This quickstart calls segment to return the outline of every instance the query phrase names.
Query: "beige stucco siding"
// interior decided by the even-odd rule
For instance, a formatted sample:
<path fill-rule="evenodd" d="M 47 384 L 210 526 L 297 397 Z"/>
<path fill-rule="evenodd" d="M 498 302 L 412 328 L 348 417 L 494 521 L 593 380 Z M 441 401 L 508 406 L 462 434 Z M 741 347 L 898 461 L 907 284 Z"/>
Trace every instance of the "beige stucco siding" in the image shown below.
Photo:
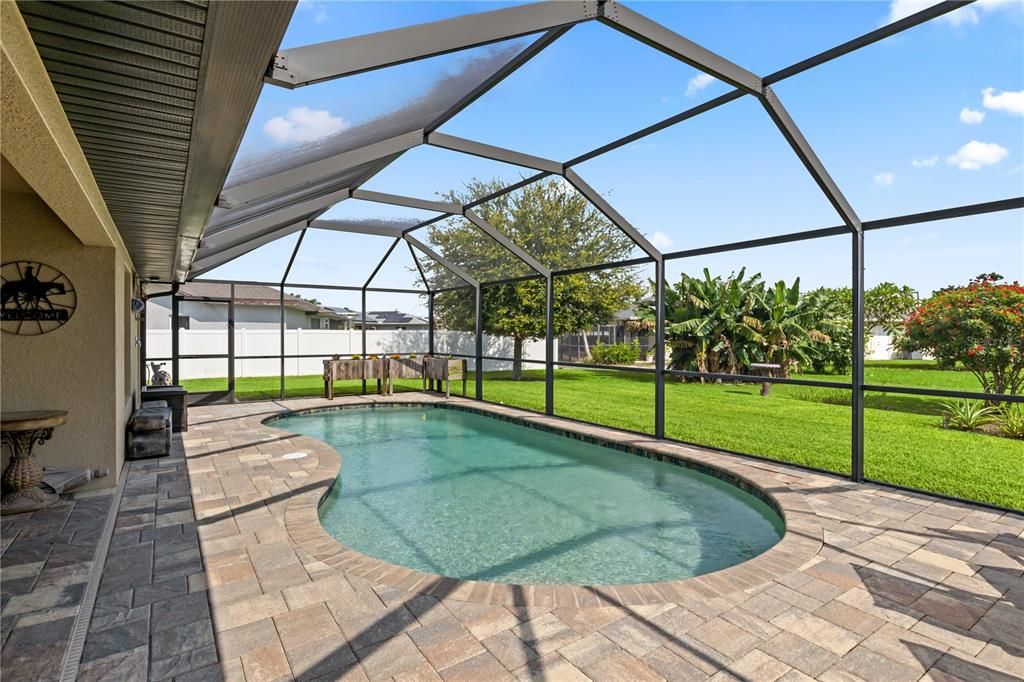
<path fill-rule="evenodd" d="M 125 412 L 131 396 L 126 395 L 125 370 L 125 307 L 131 294 L 125 291 L 125 263 L 113 247 L 93 247 L 82 245 L 38 195 L 5 191 L 0 197 L 2 228 L 0 243 L 3 260 L 36 260 L 58 269 L 69 278 L 77 293 L 77 308 L 69 321 L 57 330 L 38 336 L 3 335 L 0 339 L 0 395 L 3 410 L 62 409 L 69 412 L 67 425 L 57 429 L 52 440 L 39 448 L 44 466 L 83 468 L 108 468 L 113 476 L 95 483 L 95 487 L 112 485 L 123 462 Z"/>

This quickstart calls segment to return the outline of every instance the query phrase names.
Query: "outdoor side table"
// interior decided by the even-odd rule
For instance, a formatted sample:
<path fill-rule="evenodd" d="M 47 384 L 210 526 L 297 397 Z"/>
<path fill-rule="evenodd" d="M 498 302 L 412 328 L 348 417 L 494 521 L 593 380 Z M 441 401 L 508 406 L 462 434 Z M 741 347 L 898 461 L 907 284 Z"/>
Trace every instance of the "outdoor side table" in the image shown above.
<path fill-rule="evenodd" d="M 780 369 L 781 365 L 773 363 L 752 363 L 748 366 L 756 372 L 757 376 L 772 377 L 775 371 Z M 764 397 L 768 396 L 771 388 L 771 382 L 766 381 L 762 383 L 760 395 Z"/>
<path fill-rule="evenodd" d="M 66 422 L 67 412 L 59 410 L 42 410 L 38 411 L 7 412 L 0 414 L 0 431 L 3 443 L 10 447 L 12 458 L 2 476 L 4 494 L 0 503 L 0 512 L 4 515 L 38 510 L 49 506 L 59 499 L 57 495 L 43 491 L 39 486 L 43 479 L 43 468 L 33 453 L 33 445 L 43 443 L 51 438 L 54 428 Z"/>

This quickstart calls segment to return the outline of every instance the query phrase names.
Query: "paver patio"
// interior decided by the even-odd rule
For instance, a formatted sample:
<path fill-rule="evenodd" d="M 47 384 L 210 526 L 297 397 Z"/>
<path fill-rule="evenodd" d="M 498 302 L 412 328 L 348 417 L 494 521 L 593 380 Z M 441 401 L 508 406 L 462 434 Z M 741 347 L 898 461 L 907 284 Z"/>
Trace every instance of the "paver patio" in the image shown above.
<path fill-rule="evenodd" d="M 697 581 L 668 595 L 627 593 L 608 588 L 587 608 L 567 604 L 561 596 L 521 596 L 502 606 L 487 595 L 469 595 L 452 580 L 413 585 L 413 592 L 394 587 L 395 579 L 364 565 L 336 568 L 315 556 L 332 550 L 289 519 L 303 506 L 291 503 L 311 493 L 318 497 L 317 468 L 330 449 L 316 441 L 258 425 L 262 419 L 282 411 L 387 400 L 373 396 L 334 400 L 298 400 L 193 409 L 194 425 L 184 440 L 220 663 L 227 679 L 330 678 L 357 679 L 631 679 L 866 679 L 1012 680 L 1024 676 L 1024 517 L 846 481 L 758 461 L 673 445 L 658 445 L 776 482 L 772 494 L 794 493 L 812 510 L 824 544 L 798 569 L 761 577 L 759 584 Z M 563 427 L 623 439 L 626 434 L 562 421 Z M 431 395 L 402 395 L 394 402 L 435 401 Z M 478 408 L 514 414 L 509 408 L 470 403 Z M 308 453 L 304 459 L 283 459 L 294 451 Z"/>
<path fill-rule="evenodd" d="M 454 398 L 449 402 L 541 421 L 619 441 L 629 440 L 726 468 L 768 487 L 788 511 L 806 509 L 811 520 L 796 525 L 821 535 L 797 567 L 749 562 L 747 572 L 723 573 L 652 589 L 633 588 L 500 590 L 433 578 L 397 585 L 412 572 L 347 555 L 337 560 L 338 544 L 307 524 L 337 454 L 323 443 L 261 424 L 262 419 L 291 410 L 382 402 L 438 401 L 431 395 L 407 394 L 391 399 L 376 396 L 255 403 L 192 408 L 191 427 L 170 458 L 132 463 L 83 658 L 81 679 L 275 680 L 279 679 L 414 680 L 805 680 L 1018 680 L 1024 676 L 1024 517 L 848 481 L 745 458 L 646 440 L 637 436 Z"/>

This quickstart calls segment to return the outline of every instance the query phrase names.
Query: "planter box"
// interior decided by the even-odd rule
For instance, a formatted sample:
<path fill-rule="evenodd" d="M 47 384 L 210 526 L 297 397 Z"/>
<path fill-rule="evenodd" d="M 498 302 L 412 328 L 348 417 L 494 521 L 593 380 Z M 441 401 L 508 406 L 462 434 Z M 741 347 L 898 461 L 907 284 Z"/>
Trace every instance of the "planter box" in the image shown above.
<path fill-rule="evenodd" d="M 451 380 L 461 380 L 463 385 L 463 396 L 466 396 L 467 380 L 467 374 L 466 370 L 467 364 L 465 359 L 454 359 L 430 357 L 425 357 L 423 361 L 423 367 L 424 389 L 429 385 L 433 389 L 433 381 L 444 382 L 446 396 L 450 397 L 450 388 Z"/>
<path fill-rule="evenodd" d="M 418 358 L 388 358 L 390 379 L 400 379 L 421 378 L 423 373 L 423 361 Z"/>

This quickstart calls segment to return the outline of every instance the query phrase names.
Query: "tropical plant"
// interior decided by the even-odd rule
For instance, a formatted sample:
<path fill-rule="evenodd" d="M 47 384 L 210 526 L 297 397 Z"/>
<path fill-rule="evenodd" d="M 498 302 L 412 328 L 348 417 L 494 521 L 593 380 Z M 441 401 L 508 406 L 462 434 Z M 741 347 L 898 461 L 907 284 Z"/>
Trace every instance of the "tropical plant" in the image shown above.
<path fill-rule="evenodd" d="M 761 326 L 763 338 L 763 352 L 766 362 L 780 365 L 780 372 L 783 377 L 789 377 L 791 367 L 797 364 L 809 365 L 818 352 L 817 346 L 832 341 L 828 333 L 810 326 L 813 322 L 824 323 L 829 322 L 817 314 L 818 301 L 816 295 L 800 296 L 800 277 L 788 288 L 783 280 L 776 282 L 774 288 L 765 291 L 761 303 Z"/>
<path fill-rule="evenodd" d="M 812 326 L 827 332 L 829 338 L 827 342 L 821 341 L 816 344 L 816 353 L 811 359 L 811 367 L 815 373 L 822 374 L 829 372 L 845 375 L 851 365 L 853 341 L 852 291 L 849 287 L 839 288 L 823 287 L 812 291 L 807 295 L 815 297 L 815 303 L 809 312 L 813 319 Z"/>
<path fill-rule="evenodd" d="M 670 365 L 671 369 L 716 373 L 742 373 L 743 369 L 759 358 L 758 351 L 763 341 L 760 322 L 755 315 L 763 285 L 759 273 L 747 278 L 745 268 L 726 279 L 714 276 L 705 267 L 702 279 L 683 273 L 679 282 L 665 290 L 666 322 L 665 337 L 671 348 Z"/>
<path fill-rule="evenodd" d="M 1020 403 L 1008 403 L 999 409 L 996 421 L 1001 432 L 1008 437 L 1024 439 L 1024 404 Z"/>
<path fill-rule="evenodd" d="M 896 345 L 903 350 L 924 352 L 933 356 L 942 368 L 952 368 L 961 365 L 976 376 L 986 393 L 1020 393 L 1024 388 L 1024 288 L 1017 283 L 997 284 L 999 275 L 984 275 L 974 279 L 965 287 L 951 287 L 938 292 L 911 312 L 904 324 L 904 332 Z"/>
<path fill-rule="evenodd" d="M 598 364 L 621 365 L 629 365 L 638 361 L 641 356 L 641 350 L 638 341 L 634 340 L 632 343 L 608 344 L 603 344 L 599 343 L 592 347 L 590 355 L 592 361 Z"/>
<path fill-rule="evenodd" d="M 472 210 L 547 267 L 564 269 L 628 259 L 636 245 L 581 195 L 569 189 L 558 179 L 534 183 L 479 205 Z M 616 311 L 628 307 L 645 294 L 635 268 L 620 268 L 556 277 L 554 334 L 560 335 L 594 327 L 608 321 Z M 546 336 L 545 283 L 536 279 L 484 287 L 483 292 L 483 321 L 485 333 L 513 338 L 513 378 L 521 378 L 523 343 Z M 484 283 L 523 274 L 523 268 L 505 248 L 482 233 L 478 228 L 460 217 L 428 226 L 429 241 L 446 258 Z M 475 313 L 473 295 L 448 295 L 434 297 L 435 317 L 449 329 L 474 329 Z M 463 204 L 501 189 L 503 182 L 472 180 L 464 190 L 446 193 L 444 200 Z M 436 289 L 466 284 L 431 258 L 422 260 L 429 279 Z"/>
<path fill-rule="evenodd" d="M 973 431 L 994 421 L 997 410 L 993 407 L 987 406 L 982 401 L 959 399 L 948 401 L 942 401 L 944 423 L 947 428 L 968 431 Z"/>
<path fill-rule="evenodd" d="M 814 293 L 801 297 L 798 277 L 791 286 L 781 280 L 768 289 L 758 274 L 747 277 L 745 268 L 723 279 L 704 269 L 702 279 L 683 273 L 680 281 L 666 290 L 666 338 L 672 349 L 670 366 L 675 369 L 715 373 L 745 373 L 752 363 L 765 362 L 778 364 L 783 377 L 787 377 L 795 365 L 811 363 L 820 353 L 819 346 L 830 343 L 833 326 L 829 317 L 820 313 L 823 297 Z"/>

